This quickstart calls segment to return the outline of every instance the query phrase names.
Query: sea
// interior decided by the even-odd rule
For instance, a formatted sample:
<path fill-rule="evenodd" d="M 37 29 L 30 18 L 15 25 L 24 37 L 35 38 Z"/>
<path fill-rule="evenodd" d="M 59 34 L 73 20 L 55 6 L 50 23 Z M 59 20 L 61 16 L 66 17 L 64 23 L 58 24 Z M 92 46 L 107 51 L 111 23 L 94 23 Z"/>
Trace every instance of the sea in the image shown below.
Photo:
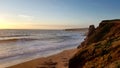
<path fill-rule="evenodd" d="M 56 30 L 38 30 L 33 29 L 29 30 L 25 29 L 5 29 L 7 30 L 3 29 L 5 30 L 0 30 L 0 68 L 3 68 L 14 65 L 24 62 L 28 61 L 42 57 L 50 56 L 51 55 L 56 54 L 63 51 L 64 50 L 75 48 L 77 48 L 78 45 L 80 45 L 80 43 L 84 40 L 85 36 L 85 32 L 77 31 L 72 31 Z"/>

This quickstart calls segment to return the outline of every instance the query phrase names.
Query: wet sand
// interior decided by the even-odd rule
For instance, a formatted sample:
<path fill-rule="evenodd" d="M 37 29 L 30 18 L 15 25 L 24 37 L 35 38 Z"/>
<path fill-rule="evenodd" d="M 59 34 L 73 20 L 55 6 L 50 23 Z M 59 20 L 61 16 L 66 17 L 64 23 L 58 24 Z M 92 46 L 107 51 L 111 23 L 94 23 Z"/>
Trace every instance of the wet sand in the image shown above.
<path fill-rule="evenodd" d="M 68 62 L 70 58 L 74 55 L 77 50 L 78 49 L 69 49 L 71 50 L 66 50 L 62 52 L 51 56 L 39 58 L 31 61 L 26 62 L 16 65 L 8 67 L 6 68 L 68 68 Z"/>

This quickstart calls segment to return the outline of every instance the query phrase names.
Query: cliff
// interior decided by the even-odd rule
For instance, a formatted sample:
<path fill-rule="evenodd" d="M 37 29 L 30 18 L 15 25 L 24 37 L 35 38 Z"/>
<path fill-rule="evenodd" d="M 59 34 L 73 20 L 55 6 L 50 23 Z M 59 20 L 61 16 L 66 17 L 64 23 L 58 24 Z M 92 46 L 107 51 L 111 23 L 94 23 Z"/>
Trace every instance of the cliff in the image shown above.
<path fill-rule="evenodd" d="M 86 38 L 82 44 L 81 42 L 81 44 L 78 48 L 78 50 L 74 56 L 70 59 L 69 64 L 69 68 L 120 68 L 120 20 L 118 19 L 114 20 L 105 20 L 101 22 L 97 28 L 94 28 L 94 25 L 91 25 L 89 28 L 89 32 Z"/>

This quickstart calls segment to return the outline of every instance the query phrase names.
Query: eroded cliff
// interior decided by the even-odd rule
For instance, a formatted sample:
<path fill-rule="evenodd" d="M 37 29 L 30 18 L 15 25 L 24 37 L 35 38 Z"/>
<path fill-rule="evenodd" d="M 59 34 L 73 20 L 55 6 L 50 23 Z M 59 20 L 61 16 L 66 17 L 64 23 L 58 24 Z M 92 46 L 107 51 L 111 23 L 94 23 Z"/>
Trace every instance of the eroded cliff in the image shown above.
<path fill-rule="evenodd" d="M 78 47 L 78 50 L 76 54 L 70 59 L 69 64 L 69 68 L 120 68 L 120 20 L 118 19 L 114 20 L 105 20 L 100 23 L 98 27 L 94 29 L 94 25 L 90 26 L 88 35 L 87 36 L 83 43 Z"/>

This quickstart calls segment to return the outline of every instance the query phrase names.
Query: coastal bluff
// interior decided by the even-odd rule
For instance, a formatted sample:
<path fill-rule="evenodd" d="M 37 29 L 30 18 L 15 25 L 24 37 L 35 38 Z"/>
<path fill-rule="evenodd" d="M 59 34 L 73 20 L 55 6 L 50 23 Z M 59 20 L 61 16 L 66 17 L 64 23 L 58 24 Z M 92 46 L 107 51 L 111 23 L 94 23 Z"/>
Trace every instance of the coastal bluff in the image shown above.
<path fill-rule="evenodd" d="M 77 51 L 74 55 L 69 61 L 69 68 L 120 68 L 120 19 L 116 19 L 114 20 L 105 20 L 101 22 L 97 28 L 94 28 L 94 25 L 91 25 L 89 28 L 88 34 L 84 41 L 82 42 L 80 46 L 78 46 Z"/>

